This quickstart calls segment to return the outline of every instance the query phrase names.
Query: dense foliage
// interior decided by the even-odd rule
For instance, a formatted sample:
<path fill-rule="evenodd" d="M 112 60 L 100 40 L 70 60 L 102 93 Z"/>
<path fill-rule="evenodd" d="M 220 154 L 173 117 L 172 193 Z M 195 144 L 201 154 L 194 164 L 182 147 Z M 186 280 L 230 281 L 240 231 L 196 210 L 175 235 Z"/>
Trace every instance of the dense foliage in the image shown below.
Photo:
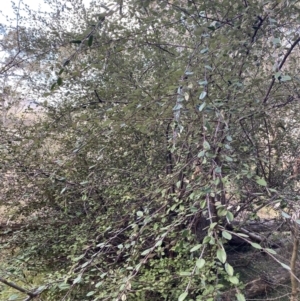
<path fill-rule="evenodd" d="M 258 218 L 259 210 L 267 206 L 276 212 L 284 209 L 284 218 L 291 219 L 297 211 L 298 191 L 297 185 L 299 138 L 299 3 L 295 1 L 144 1 L 128 0 L 106 5 L 95 3 L 88 9 L 78 0 L 61 3 L 48 1 L 53 11 L 47 14 L 29 11 L 29 17 L 19 17 L 17 27 L 7 27 L 1 43 L 6 55 L 1 71 L 4 86 L 14 86 L 16 73 L 20 76 L 26 94 L 39 99 L 39 110 L 25 112 L 12 123 L 3 122 L 1 126 L 1 168 L 2 174 L 1 203 L 11 215 L 10 221 L 23 225 L 18 231 L 6 230 L 4 252 L 14 250 L 4 269 L 3 278 L 18 282 L 24 270 L 36 272 L 40 278 L 35 296 L 46 300 L 221 300 L 223 292 L 233 288 L 232 299 L 244 300 L 243 288 L 232 266 L 227 262 L 226 245 L 234 235 L 271 255 L 275 252 L 266 246 L 262 247 L 230 225 L 234 222 Z M 3 112 L 8 112 L 11 106 L 3 103 Z"/>

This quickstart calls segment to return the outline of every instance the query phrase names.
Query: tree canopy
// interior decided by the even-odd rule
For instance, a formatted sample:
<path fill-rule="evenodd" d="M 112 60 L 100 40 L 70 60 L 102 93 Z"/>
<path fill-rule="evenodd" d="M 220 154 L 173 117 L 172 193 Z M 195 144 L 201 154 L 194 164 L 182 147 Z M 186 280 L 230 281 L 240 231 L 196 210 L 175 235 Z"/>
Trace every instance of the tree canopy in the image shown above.
<path fill-rule="evenodd" d="M 244 286 L 228 257 L 228 244 L 237 239 L 265 253 L 291 272 L 291 300 L 297 300 L 296 267 L 285 258 L 278 257 L 266 238 L 244 231 L 242 226 L 261 217 L 261 210 L 271 210 L 274 216 L 290 225 L 295 248 L 298 244 L 299 200 L 298 185 L 299 163 L 299 1 L 224 0 L 204 1 L 153 1 L 129 0 L 104 3 L 93 2 L 86 8 L 80 0 L 62 1 L 46 1 L 51 9 L 50 13 L 35 12 L 25 7 L 26 14 L 16 7 L 17 21 L 6 27 L 0 44 L 5 55 L 0 71 L 3 95 L 12 91 L 21 99 L 37 99 L 40 110 L 28 110 L 14 117 L 12 123 L 1 123 L 1 205 L 10 217 L 3 216 L 3 254 L 13 250 L 2 267 L 0 282 L 14 289 L 8 300 L 40 298 L 44 300 L 245 300 Z M 24 270 L 39 274 L 39 283 L 18 284 Z M 2 104 L 2 110 L 8 117 L 12 106 Z"/>

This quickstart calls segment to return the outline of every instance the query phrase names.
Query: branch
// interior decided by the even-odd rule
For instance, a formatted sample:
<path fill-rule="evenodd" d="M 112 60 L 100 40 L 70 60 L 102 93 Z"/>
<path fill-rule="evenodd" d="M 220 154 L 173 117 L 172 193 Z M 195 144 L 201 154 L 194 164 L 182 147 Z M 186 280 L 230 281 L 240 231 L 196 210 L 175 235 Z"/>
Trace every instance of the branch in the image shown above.
<path fill-rule="evenodd" d="M 103 103 L 103 101 L 99 96 L 96 90 L 94 90 L 94 92 L 99 102 L 99 103 Z"/>
<path fill-rule="evenodd" d="M 286 102 L 273 106 L 272 109 L 274 108 L 278 108 L 283 107 L 292 102 L 296 100 L 297 100 L 299 99 L 292 97 L 294 96 L 289 96 L 286 101 Z"/>
<path fill-rule="evenodd" d="M 28 301 L 40 295 L 41 291 L 34 292 L 34 293 L 27 290 L 13 283 L 8 281 L 1 277 L 0 278 L 0 282 L 23 293 L 28 295 L 28 298 L 26 298 L 26 301 Z"/>
<path fill-rule="evenodd" d="M 292 45 L 285 55 L 283 59 L 279 65 L 278 70 L 280 70 L 283 66 L 285 62 L 291 53 L 292 51 L 300 41 L 300 36 Z M 273 86 L 275 82 L 275 77 L 273 77 L 273 78 L 270 85 L 265 97 L 264 98 L 263 103 L 266 103 L 267 101 Z"/>
<path fill-rule="evenodd" d="M 262 25 L 266 19 L 268 15 L 267 13 L 264 18 L 262 18 L 259 16 L 257 17 L 259 21 L 259 22 L 255 28 L 255 31 L 251 38 L 251 43 L 253 43 L 258 32 Z"/>

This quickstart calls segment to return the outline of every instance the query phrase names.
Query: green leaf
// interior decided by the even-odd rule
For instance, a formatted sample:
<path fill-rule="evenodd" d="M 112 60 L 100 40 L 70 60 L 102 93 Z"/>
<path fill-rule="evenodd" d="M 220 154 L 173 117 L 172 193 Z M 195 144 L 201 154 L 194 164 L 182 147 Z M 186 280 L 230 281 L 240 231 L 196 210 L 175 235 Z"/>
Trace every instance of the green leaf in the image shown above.
<path fill-rule="evenodd" d="M 205 140 L 203 143 L 203 148 L 206 150 L 210 150 L 210 146 L 209 143 Z"/>
<path fill-rule="evenodd" d="M 251 246 L 257 249 L 262 249 L 262 248 L 259 244 L 255 243 L 251 243 Z"/>
<path fill-rule="evenodd" d="M 236 285 L 239 284 L 239 281 L 237 277 L 233 276 L 229 276 L 228 279 L 230 282 Z"/>
<path fill-rule="evenodd" d="M 47 289 L 47 286 L 45 285 L 41 285 L 43 286 L 38 287 L 37 291 L 40 292 L 41 292 Z"/>
<path fill-rule="evenodd" d="M 55 87 L 57 83 L 56 82 L 52 84 L 50 90 L 53 90 Z"/>
<path fill-rule="evenodd" d="M 230 157 L 226 155 L 225 156 L 225 160 L 228 162 L 233 162 L 233 159 Z"/>
<path fill-rule="evenodd" d="M 225 263 L 227 258 L 226 252 L 222 249 L 218 249 L 217 252 L 217 258 L 223 263 Z"/>
<path fill-rule="evenodd" d="M 200 208 L 203 209 L 205 208 L 206 204 L 206 200 L 202 200 L 200 203 Z"/>
<path fill-rule="evenodd" d="M 93 291 L 91 291 L 87 293 L 86 296 L 91 296 L 95 294 L 97 292 Z"/>
<path fill-rule="evenodd" d="M 276 251 L 275 251 L 272 249 L 266 248 L 265 251 L 272 254 L 277 254 Z"/>
<path fill-rule="evenodd" d="M 10 296 L 8 300 L 11 301 L 16 300 L 21 297 L 17 294 L 14 294 Z"/>
<path fill-rule="evenodd" d="M 179 296 L 178 301 L 182 301 L 186 299 L 185 298 L 188 296 L 188 292 L 185 292 L 183 293 Z"/>
<path fill-rule="evenodd" d="M 190 252 L 194 252 L 201 248 L 203 246 L 200 244 L 198 244 L 194 246 L 190 251 Z"/>
<path fill-rule="evenodd" d="M 202 257 L 201 259 L 197 259 L 196 264 L 196 266 L 200 269 L 205 265 L 205 261 Z"/>
<path fill-rule="evenodd" d="M 274 45 L 281 44 L 281 42 L 280 38 L 273 38 L 272 42 Z"/>
<path fill-rule="evenodd" d="M 85 263 L 81 265 L 81 268 L 83 268 L 89 265 L 90 263 L 90 261 L 89 261 L 85 262 Z"/>
<path fill-rule="evenodd" d="M 283 211 L 281 211 L 282 216 L 287 219 L 290 219 L 292 217 L 290 215 Z"/>
<path fill-rule="evenodd" d="M 61 77 L 60 76 L 57 80 L 58 87 L 59 86 L 61 86 L 63 81 Z"/>
<path fill-rule="evenodd" d="M 188 272 L 184 271 L 179 273 L 181 274 L 179 275 L 184 276 L 191 276 L 191 272 Z"/>
<path fill-rule="evenodd" d="M 290 81 L 292 78 L 288 75 L 284 75 L 286 76 L 282 76 L 280 80 L 282 82 Z"/>
<path fill-rule="evenodd" d="M 207 93 L 206 91 L 202 91 L 199 97 L 200 100 L 204 99 L 206 97 Z"/>
<path fill-rule="evenodd" d="M 65 187 L 61 190 L 60 194 L 62 194 L 66 191 L 67 187 Z"/>
<path fill-rule="evenodd" d="M 136 213 L 138 217 L 142 217 L 143 215 L 143 211 L 137 211 L 137 213 Z"/>
<path fill-rule="evenodd" d="M 226 231 L 222 231 L 222 235 L 225 239 L 230 240 L 232 239 L 232 235 Z"/>
<path fill-rule="evenodd" d="M 234 272 L 234 270 L 232 266 L 228 263 L 225 264 L 225 269 L 227 273 L 229 276 L 233 276 Z"/>
<path fill-rule="evenodd" d="M 238 236 L 248 238 L 249 236 L 243 233 L 236 233 Z"/>
<path fill-rule="evenodd" d="M 143 256 L 144 256 L 150 253 L 151 252 L 151 248 L 145 250 L 140 254 Z"/>
<path fill-rule="evenodd" d="M 68 290 L 70 288 L 70 284 L 63 282 L 64 283 L 60 283 L 58 286 L 60 290 Z"/>
<path fill-rule="evenodd" d="M 80 40 L 73 40 L 71 41 L 70 42 L 70 43 L 79 44 L 81 44 L 82 41 Z"/>
<path fill-rule="evenodd" d="M 184 95 L 185 100 L 188 101 L 190 96 L 189 93 L 185 92 Z"/>
<path fill-rule="evenodd" d="M 222 172 L 222 168 L 219 166 L 218 166 L 215 168 L 215 172 L 221 174 Z M 223 209 L 227 212 L 226 208 Z M 224 215 L 226 215 L 225 213 Z"/>
<path fill-rule="evenodd" d="M 281 262 L 280 261 L 281 266 L 286 269 L 289 270 L 291 270 L 291 268 L 287 265 Z"/>
<path fill-rule="evenodd" d="M 211 238 L 211 236 L 205 236 L 205 238 L 203 240 L 203 244 L 206 244 L 210 242 Z"/>
<path fill-rule="evenodd" d="M 282 74 L 280 70 L 278 73 L 277 71 L 274 75 L 275 79 L 280 79 L 281 81 L 281 76 Z"/>
<path fill-rule="evenodd" d="M 155 247 L 161 246 L 162 244 L 162 240 L 159 240 L 155 243 Z"/>
<path fill-rule="evenodd" d="M 91 47 L 93 43 L 93 35 L 91 35 L 88 40 L 88 46 Z"/>
<path fill-rule="evenodd" d="M 183 105 L 179 103 L 177 104 L 173 107 L 173 111 L 175 111 L 179 110 L 183 108 Z"/>
<path fill-rule="evenodd" d="M 202 150 L 202 151 L 198 153 L 198 156 L 199 158 L 204 157 L 206 151 L 204 150 Z"/>
<path fill-rule="evenodd" d="M 265 179 L 257 177 L 256 181 L 258 185 L 259 184 L 261 186 L 267 186 L 267 184 L 265 180 Z"/>
<path fill-rule="evenodd" d="M 203 102 L 198 108 L 198 109 L 200 112 L 205 108 L 206 104 L 206 102 Z"/>
<path fill-rule="evenodd" d="M 211 223 L 209 228 L 212 229 L 214 229 L 216 227 L 217 223 L 218 222 L 215 222 Z"/>
<path fill-rule="evenodd" d="M 219 210 L 218 208 L 217 215 L 221 217 L 228 215 L 227 214 L 227 209 L 225 208 L 220 208 Z M 217 182 L 219 178 L 217 178 L 216 180 Z"/>
<path fill-rule="evenodd" d="M 237 296 L 236 297 L 238 301 L 246 301 L 246 300 L 243 294 L 239 293 L 235 295 Z"/>
<path fill-rule="evenodd" d="M 80 283 L 82 279 L 82 275 L 81 274 L 79 275 L 73 280 L 73 284 L 75 284 Z"/>
<path fill-rule="evenodd" d="M 229 222 L 233 221 L 234 219 L 234 215 L 229 211 L 228 210 L 226 216 Z"/>
<path fill-rule="evenodd" d="M 65 66 L 69 65 L 70 61 L 68 58 L 67 60 L 65 60 L 64 64 L 63 62 L 63 67 L 67 67 Z"/>
<path fill-rule="evenodd" d="M 201 85 L 206 86 L 208 83 L 206 80 L 204 81 L 200 81 L 198 82 L 200 86 Z"/>
<path fill-rule="evenodd" d="M 101 286 L 103 282 L 104 281 L 102 281 L 98 282 L 95 286 L 97 288 Z"/>

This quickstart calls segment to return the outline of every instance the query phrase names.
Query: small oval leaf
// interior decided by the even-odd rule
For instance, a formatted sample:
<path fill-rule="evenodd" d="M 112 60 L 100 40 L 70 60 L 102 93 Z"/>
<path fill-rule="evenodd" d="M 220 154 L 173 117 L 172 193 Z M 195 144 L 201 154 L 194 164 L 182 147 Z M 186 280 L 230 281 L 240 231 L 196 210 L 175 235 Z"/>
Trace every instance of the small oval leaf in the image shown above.
<path fill-rule="evenodd" d="M 93 43 L 93 35 L 91 35 L 88 40 L 88 46 L 91 47 Z"/>
<path fill-rule="evenodd" d="M 190 251 L 191 252 L 197 251 L 197 250 L 201 248 L 202 245 L 201 244 L 197 244 L 197 245 L 193 247 Z"/>
<path fill-rule="evenodd" d="M 289 219 L 291 218 L 291 216 L 285 212 L 283 210 L 281 213 L 284 218 Z"/>
<path fill-rule="evenodd" d="M 149 249 L 147 249 L 142 252 L 141 255 L 144 256 L 150 253 L 151 252 L 151 248 Z"/>
<path fill-rule="evenodd" d="M 272 249 L 266 248 L 265 251 L 271 254 L 275 254 L 273 255 L 277 254 L 276 251 L 275 251 Z"/>
<path fill-rule="evenodd" d="M 186 292 L 183 293 L 179 296 L 178 301 L 182 301 L 185 300 L 186 296 L 187 298 L 188 293 Z"/>
<path fill-rule="evenodd" d="M 240 294 L 236 294 L 237 300 L 240 301 L 246 301 L 246 300 L 243 294 L 239 293 Z"/>
<path fill-rule="evenodd" d="M 234 270 L 232 266 L 228 263 L 225 264 L 225 269 L 227 273 L 229 276 L 233 276 L 234 272 Z"/>
<path fill-rule="evenodd" d="M 73 284 L 76 284 L 81 282 L 82 276 L 81 274 L 79 275 L 74 279 Z"/>
<path fill-rule="evenodd" d="M 203 143 L 203 148 L 206 150 L 210 150 L 210 146 L 209 143 L 205 140 Z"/>
<path fill-rule="evenodd" d="M 257 184 L 259 184 L 261 186 L 267 186 L 267 184 L 265 180 L 266 179 L 261 178 L 257 178 L 256 180 Z"/>
<path fill-rule="evenodd" d="M 230 240 L 232 239 L 232 235 L 226 231 L 222 231 L 222 235 L 225 239 Z"/>
<path fill-rule="evenodd" d="M 207 93 L 206 91 L 202 91 L 202 92 L 199 97 L 200 100 L 204 99 L 206 97 Z"/>
<path fill-rule="evenodd" d="M 229 276 L 228 279 L 230 282 L 236 285 L 240 282 L 239 281 L 237 277 L 233 276 Z"/>
<path fill-rule="evenodd" d="M 205 261 L 202 257 L 200 260 L 199 258 L 196 262 L 197 267 L 200 269 L 205 265 Z"/>
<path fill-rule="evenodd" d="M 61 86 L 63 81 L 61 77 L 60 76 L 57 80 L 58 87 L 59 86 Z"/>
<path fill-rule="evenodd" d="M 227 262 L 226 261 L 227 256 L 225 251 L 222 249 L 218 249 L 217 254 L 217 258 L 223 263 Z"/>
<path fill-rule="evenodd" d="M 282 76 L 280 80 L 282 82 L 290 81 L 292 78 L 288 75 L 284 75 L 286 76 Z"/>
<path fill-rule="evenodd" d="M 234 217 L 234 215 L 229 211 L 228 210 L 226 216 L 229 222 L 233 221 Z"/>
<path fill-rule="evenodd" d="M 256 248 L 257 249 L 262 249 L 262 248 L 259 244 L 255 243 L 251 243 L 252 247 Z"/>
<path fill-rule="evenodd" d="M 203 102 L 198 108 L 199 112 L 201 112 L 205 107 L 206 106 L 206 102 Z"/>

